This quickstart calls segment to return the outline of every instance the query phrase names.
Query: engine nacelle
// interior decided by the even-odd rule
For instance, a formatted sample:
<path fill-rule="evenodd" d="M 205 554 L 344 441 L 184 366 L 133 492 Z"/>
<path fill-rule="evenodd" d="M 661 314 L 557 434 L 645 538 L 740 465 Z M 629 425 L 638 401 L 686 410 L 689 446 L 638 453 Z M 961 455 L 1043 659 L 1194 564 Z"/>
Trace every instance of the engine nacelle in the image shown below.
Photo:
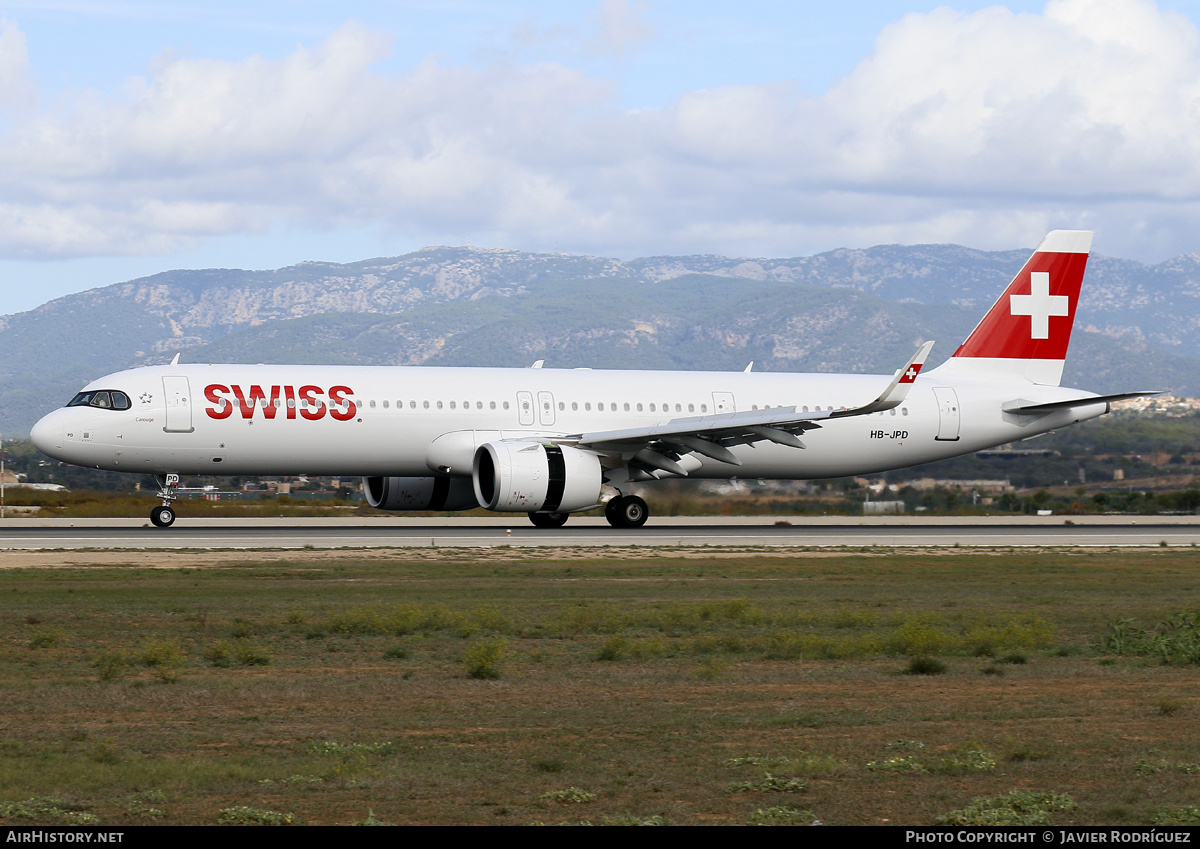
<path fill-rule="evenodd" d="M 471 482 L 468 478 L 440 475 L 425 477 L 363 477 L 363 491 L 369 505 L 377 509 L 396 511 L 455 511 L 471 509 L 478 506 Z"/>
<path fill-rule="evenodd" d="M 496 441 L 483 444 L 476 450 L 473 465 L 473 484 L 479 505 L 494 511 L 566 513 L 591 508 L 599 502 L 602 483 L 602 473 L 598 457 L 593 453 L 568 446 L 518 441 Z"/>

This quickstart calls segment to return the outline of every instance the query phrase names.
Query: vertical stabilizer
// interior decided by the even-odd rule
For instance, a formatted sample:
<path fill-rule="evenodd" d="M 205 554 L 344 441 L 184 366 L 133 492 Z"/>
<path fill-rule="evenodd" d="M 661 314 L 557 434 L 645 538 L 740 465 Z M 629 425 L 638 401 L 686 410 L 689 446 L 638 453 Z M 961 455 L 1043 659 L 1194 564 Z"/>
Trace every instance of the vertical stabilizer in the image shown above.
<path fill-rule="evenodd" d="M 949 361 L 937 371 L 942 375 L 958 374 L 1003 379 L 1026 380 L 1036 384 L 1059 385 L 1067 352 L 1092 237 L 1091 231 L 1055 230 L 1046 236 L 1001 296 Z"/>

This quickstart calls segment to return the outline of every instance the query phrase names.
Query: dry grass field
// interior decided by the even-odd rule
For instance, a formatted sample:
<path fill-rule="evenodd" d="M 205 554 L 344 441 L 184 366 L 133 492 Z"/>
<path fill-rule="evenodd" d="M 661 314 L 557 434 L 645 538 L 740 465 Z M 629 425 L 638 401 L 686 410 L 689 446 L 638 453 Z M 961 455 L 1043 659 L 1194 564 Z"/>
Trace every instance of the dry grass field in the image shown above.
<path fill-rule="evenodd" d="M 916 552 L 494 551 L 308 551 L 292 553 L 7 553 L 0 556 L 0 823 L 215 824 L 226 822 L 317 824 L 750 824 L 932 824 L 939 820 L 1123 825 L 1195 821 L 1200 814 L 1200 667 L 1190 653 L 1196 622 L 1170 616 L 1197 610 L 1200 557 L 1193 550 Z"/>

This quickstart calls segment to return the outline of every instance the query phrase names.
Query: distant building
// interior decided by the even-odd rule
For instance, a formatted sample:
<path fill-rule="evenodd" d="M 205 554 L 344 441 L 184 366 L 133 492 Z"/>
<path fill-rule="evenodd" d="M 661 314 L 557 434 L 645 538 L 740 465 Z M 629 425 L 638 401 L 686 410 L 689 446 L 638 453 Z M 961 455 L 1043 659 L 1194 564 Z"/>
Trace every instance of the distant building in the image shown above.
<path fill-rule="evenodd" d="M 1128 399 L 1112 402 L 1111 406 L 1114 411 L 1130 411 L 1160 413 L 1171 416 L 1181 416 L 1200 412 L 1200 398 L 1183 398 L 1171 395 L 1152 396 Z"/>
<path fill-rule="evenodd" d="M 888 501 L 867 501 L 863 502 L 863 511 L 864 515 L 897 515 L 905 513 L 905 503 L 901 500 L 890 500 Z"/>

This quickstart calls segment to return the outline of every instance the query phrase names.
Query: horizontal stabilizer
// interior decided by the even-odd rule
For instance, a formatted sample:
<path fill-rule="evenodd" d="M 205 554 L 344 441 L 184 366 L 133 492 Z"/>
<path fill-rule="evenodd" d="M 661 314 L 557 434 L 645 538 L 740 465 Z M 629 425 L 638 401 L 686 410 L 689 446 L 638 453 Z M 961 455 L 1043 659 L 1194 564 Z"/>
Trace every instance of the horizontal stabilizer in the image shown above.
<path fill-rule="evenodd" d="M 1026 402 L 1023 398 L 1007 402 L 1002 405 L 1003 412 L 1008 413 L 1030 415 L 1036 415 L 1048 413 L 1058 410 L 1090 405 L 1098 403 L 1106 403 L 1133 398 L 1160 395 L 1163 391 L 1136 391 L 1125 393 L 1101 396 L 1088 396 L 1051 402 L 1041 403 Z"/>

